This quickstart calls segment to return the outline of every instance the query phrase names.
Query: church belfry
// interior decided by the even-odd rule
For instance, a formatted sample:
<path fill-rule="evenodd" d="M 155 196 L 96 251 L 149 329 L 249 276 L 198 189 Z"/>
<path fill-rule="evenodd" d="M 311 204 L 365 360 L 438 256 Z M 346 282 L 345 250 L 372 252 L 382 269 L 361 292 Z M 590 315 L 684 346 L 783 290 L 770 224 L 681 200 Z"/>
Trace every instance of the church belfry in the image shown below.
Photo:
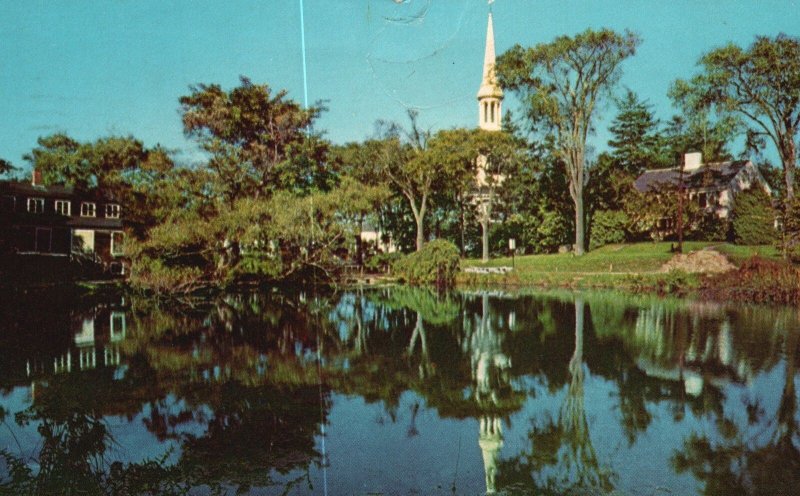
<path fill-rule="evenodd" d="M 492 18 L 492 13 L 489 11 L 485 50 L 482 81 L 477 95 L 479 115 L 479 127 L 484 130 L 491 131 L 498 131 L 501 129 L 503 92 L 497 80 L 495 72 L 495 49 Z"/>

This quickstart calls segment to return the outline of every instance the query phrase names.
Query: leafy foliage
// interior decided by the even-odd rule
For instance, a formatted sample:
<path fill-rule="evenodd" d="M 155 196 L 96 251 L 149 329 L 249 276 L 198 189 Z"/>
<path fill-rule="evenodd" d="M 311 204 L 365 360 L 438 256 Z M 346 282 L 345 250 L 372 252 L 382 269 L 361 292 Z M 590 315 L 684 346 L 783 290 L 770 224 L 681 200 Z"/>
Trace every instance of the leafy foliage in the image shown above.
<path fill-rule="evenodd" d="M 325 164 L 327 145 L 320 137 L 309 132 L 310 127 L 321 112 L 321 107 L 301 108 L 299 104 L 286 98 L 287 93 L 284 89 L 275 93 L 267 84 L 256 84 L 246 77 L 241 77 L 239 87 L 226 91 L 216 84 L 200 84 L 190 87 L 191 94 L 179 98 L 185 135 L 196 139 L 204 150 L 212 156 L 207 165 L 214 174 L 215 182 L 226 202 L 230 204 L 245 196 L 267 196 L 280 188 L 298 191 L 308 191 L 314 187 L 324 186 L 329 178 Z"/>
<path fill-rule="evenodd" d="M 425 245 L 422 250 L 408 255 L 397 262 L 394 267 L 394 271 L 409 283 L 424 285 L 435 285 L 439 287 L 447 287 L 452 286 L 460 264 L 459 250 L 454 244 L 445 240 L 433 240 Z"/>
<path fill-rule="evenodd" d="M 498 59 L 498 74 L 502 85 L 520 94 L 529 120 L 555 136 L 555 149 L 559 159 L 563 162 L 569 182 L 569 191 L 575 206 L 575 234 L 576 254 L 581 255 L 584 250 L 584 189 L 586 181 L 586 147 L 596 107 L 620 77 L 622 61 L 635 53 L 639 40 L 633 33 L 619 34 L 607 29 L 596 31 L 590 29 L 573 37 L 560 36 L 552 42 L 525 49 L 517 44 Z"/>
<path fill-rule="evenodd" d="M 608 211 L 605 210 L 596 212 L 592 218 L 592 222 L 590 244 L 590 249 L 592 249 L 609 244 L 621 243 L 626 240 L 626 234 L 629 221 L 628 216 L 623 211 Z"/>
<path fill-rule="evenodd" d="M 753 188 L 737 195 L 733 213 L 733 230 L 736 243 L 748 245 L 761 245 L 774 243 L 778 237 L 774 225 L 776 214 L 771 204 L 771 197 L 760 188 Z"/>
<path fill-rule="evenodd" d="M 712 50 L 701 57 L 699 62 L 704 71 L 688 81 L 677 80 L 674 86 L 674 92 L 691 98 L 690 106 L 695 109 L 715 109 L 719 115 L 734 115 L 744 118 L 751 124 L 750 138 L 766 137 L 773 143 L 777 150 L 783 166 L 787 198 L 794 198 L 795 172 L 798 148 L 798 126 L 800 122 L 800 39 L 782 33 L 773 38 L 759 36 L 747 49 L 731 44 Z"/>
<path fill-rule="evenodd" d="M 672 165 L 664 163 L 662 140 L 658 134 L 659 122 L 654 116 L 649 104 L 640 100 L 632 90 L 628 89 L 623 97 L 617 101 L 618 112 L 609 128 L 612 136 L 608 143 L 612 150 L 611 155 L 615 163 L 616 170 L 631 175 L 638 175 L 646 169 L 658 168 L 662 165 Z"/>

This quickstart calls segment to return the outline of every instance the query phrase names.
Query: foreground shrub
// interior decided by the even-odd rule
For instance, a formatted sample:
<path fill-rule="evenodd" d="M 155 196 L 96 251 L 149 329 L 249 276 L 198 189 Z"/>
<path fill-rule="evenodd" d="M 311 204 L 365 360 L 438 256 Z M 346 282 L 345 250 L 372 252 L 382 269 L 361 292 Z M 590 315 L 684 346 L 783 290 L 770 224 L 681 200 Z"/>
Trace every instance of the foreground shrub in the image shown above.
<path fill-rule="evenodd" d="M 412 253 L 402 258 L 395 263 L 394 268 L 395 273 L 411 284 L 434 284 L 439 287 L 447 287 L 452 286 L 456 275 L 459 269 L 460 259 L 458 248 L 451 242 L 444 240 L 435 240 L 428 243 L 418 252 Z"/>
<path fill-rule="evenodd" d="M 734 239 L 737 244 L 750 245 L 761 245 L 774 243 L 777 238 L 777 233 L 774 227 L 775 217 L 775 212 L 772 207 L 770 196 L 759 187 L 737 194 L 733 215 L 733 225 Z"/>
<path fill-rule="evenodd" d="M 393 252 L 391 253 L 376 253 L 367 259 L 364 265 L 367 270 L 371 272 L 388 272 L 391 267 L 404 256 L 398 252 Z"/>
<path fill-rule="evenodd" d="M 687 238 L 691 240 L 704 241 L 729 241 L 732 237 L 732 228 L 731 223 L 728 219 L 718 217 L 717 213 L 713 212 L 706 212 L 700 215 L 694 228 L 688 232 Z"/>
<path fill-rule="evenodd" d="M 800 269 L 787 263 L 765 260 L 757 257 L 753 257 L 742 265 L 738 270 L 729 272 L 710 278 L 703 288 L 703 294 L 707 297 L 720 300 L 790 304 L 800 304 Z"/>
<path fill-rule="evenodd" d="M 200 268 L 194 267 L 167 266 L 160 260 L 142 256 L 133 261 L 129 281 L 133 287 L 148 290 L 158 294 L 189 293 L 209 284 Z"/>
<path fill-rule="evenodd" d="M 590 250 L 609 244 L 622 243 L 626 240 L 626 227 L 629 222 L 628 216 L 624 212 L 620 211 L 601 210 L 595 213 L 592 220 L 590 246 Z"/>

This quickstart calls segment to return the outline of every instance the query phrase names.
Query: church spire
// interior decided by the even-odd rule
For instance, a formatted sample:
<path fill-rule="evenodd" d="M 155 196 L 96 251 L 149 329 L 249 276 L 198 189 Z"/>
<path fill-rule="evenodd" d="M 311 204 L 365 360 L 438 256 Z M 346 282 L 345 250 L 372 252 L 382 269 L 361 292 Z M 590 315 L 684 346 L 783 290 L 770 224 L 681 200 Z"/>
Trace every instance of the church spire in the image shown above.
<path fill-rule="evenodd" d="M 485 49 L 482 81 L 477 96 L 479 107 L 479 127 L 484 130 L 497 131 L 501 129 L 501 104 L 503 97 L 503 92 L 497 80 L 495 72 L 495 48 L 492 15 L 491 10 L 488 15 L 488 20 Z"/>

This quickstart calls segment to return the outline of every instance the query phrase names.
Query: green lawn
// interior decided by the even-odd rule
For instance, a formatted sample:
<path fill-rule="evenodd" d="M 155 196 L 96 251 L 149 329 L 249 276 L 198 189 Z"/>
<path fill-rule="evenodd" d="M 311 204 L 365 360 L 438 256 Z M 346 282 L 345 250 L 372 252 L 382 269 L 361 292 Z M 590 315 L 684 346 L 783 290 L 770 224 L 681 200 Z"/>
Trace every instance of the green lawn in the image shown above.
<path fill-rule="evenodd" d="M 565 254 L 529 255 L 516 257 L 513 271 L 506 275 L 485 275 L 463 274 L 458 278 L 461 284 L 505 284 L 564 287 L 633 287 L 660 286 L 666 276 L 657 270 L 674 255 L 670 252 L 671 242 L 614 245 L 609 245 L 587 253 L 581 257 Z M 684 253 L 705 248 L 712 248 L 726 255 L 734 264 L 738 264 L 756 254 L 765 257 L 778 257 L 776 250 L 769 246 L 741 246 L 716 242 L 684 242 Z M 493 259 L 485 264 L 475 259 L 464 260 L 461 267 L 478 266 L 512 266 L 512 259 L 507 257 Z M 687 281 L 690 285 L 698 282 L 700 277 L 692 276 Z"/>

